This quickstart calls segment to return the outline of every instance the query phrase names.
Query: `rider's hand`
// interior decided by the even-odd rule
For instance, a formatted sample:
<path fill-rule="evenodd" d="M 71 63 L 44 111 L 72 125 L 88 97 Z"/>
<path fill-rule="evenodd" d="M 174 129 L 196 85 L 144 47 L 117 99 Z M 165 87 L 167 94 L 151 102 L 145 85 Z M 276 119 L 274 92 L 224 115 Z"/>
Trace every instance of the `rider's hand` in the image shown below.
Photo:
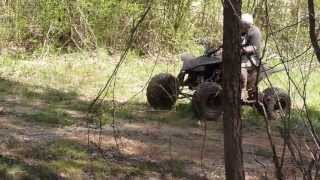
<path fill-rule="evenodd" d="M 240 54 L 242 55 L 246 53 L 245 47 L 241 47 L 240 50 Z"/>
<path fill-rule="evenodd" d="M 210 48 L 206 50 L 204 54 L 205 56 L 209 57 L 214 53 L 215 49 L 214 48 Z"/>
<path fill-rule="evenodd" d="M 248 54 L 253 53 L 256 51 L 256 47 L 252 46 L 244 46 L 246 47 L 242 47 L 241 50 L 242 53 L 250 53 Z"/>

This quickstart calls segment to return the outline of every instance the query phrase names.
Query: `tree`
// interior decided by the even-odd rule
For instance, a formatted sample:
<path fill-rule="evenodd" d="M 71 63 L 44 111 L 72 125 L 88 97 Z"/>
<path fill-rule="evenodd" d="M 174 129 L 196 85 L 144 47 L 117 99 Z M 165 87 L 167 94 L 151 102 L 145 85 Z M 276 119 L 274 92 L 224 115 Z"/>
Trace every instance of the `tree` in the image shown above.
<path fill-rule="evenodd" d="M 225 98 L 223 107 L 224 113 L 223 117 L 224 123 L 224 143 L 225 165 L 226 180 L 244 180 L 243 160 L 242 153 L 241 131 L 240 98 L 240 42 L 239 17 L 241 13 L 241 0 L 224 0 L 224 11 L 223 54 L 223 82 L 224 96 Z"/>
<path fill-rule="evenodd" d="M 309 18 L 309 34 L 311 42 L 315 52 L 317 58 L 320 63 L 320 48 L 318 44 L 318 41 L 316 31 L 316 25 L 315 20 L 316 22 L 315 12 L 314 1 L 312 0 L 308 0 L 308 4 Z"/>

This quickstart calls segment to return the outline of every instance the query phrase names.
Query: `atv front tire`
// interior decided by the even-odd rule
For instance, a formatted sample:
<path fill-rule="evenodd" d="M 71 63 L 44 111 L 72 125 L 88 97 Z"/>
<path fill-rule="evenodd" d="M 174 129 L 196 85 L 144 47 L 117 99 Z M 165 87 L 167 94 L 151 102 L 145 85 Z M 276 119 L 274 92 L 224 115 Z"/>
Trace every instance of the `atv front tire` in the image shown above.
<path fill-rule="evenodd" d="M 201 84 L 200 84 L 197 90 L 194 94 L 192 100 L 192 106 L 195 113 L 198 117 L 198 118 L 208 120 L 217 120 L 222 114 L 222 89 L 221 85 L 218 84 L 213 82 L 205 82 Z"/>
<path fill-rule="evenodd" d="M 171 109 L 172 107 L 175 103 L 178 97 L 179 85 L 177 78 L 170 74 L 166 73 L 160 73 L 162 74 L 155 75 L 150 81 L 147 88 L 147 94 L 146 92 L 148 102 L 153 108 L 160 109 Z"/>
<path fill-rule="evenodd" d="M 289 113 L 291 106 L 291 100 L 289 95 L 283 90 L 279 88 L 268 88 L 263 91 L 263 104 L 264 104 L 268 119 L 275 120 L 285 116 L 288 112 Z"/>

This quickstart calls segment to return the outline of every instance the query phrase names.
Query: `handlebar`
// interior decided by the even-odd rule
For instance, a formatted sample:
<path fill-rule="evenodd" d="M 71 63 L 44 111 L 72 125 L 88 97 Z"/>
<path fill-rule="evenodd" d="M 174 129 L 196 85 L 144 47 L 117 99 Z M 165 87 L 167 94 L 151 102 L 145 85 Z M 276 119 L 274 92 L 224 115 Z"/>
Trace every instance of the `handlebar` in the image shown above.
<path fill-rule="evenodd" d="M 204 55 L 209 57 L 210 56 L 213 54 L 214 54 L 220 50 L 221 48 L 222 50 L 222 45 L 221 45 L 217 48 L 211 48 L 206 50 L 204 54 Z"/>

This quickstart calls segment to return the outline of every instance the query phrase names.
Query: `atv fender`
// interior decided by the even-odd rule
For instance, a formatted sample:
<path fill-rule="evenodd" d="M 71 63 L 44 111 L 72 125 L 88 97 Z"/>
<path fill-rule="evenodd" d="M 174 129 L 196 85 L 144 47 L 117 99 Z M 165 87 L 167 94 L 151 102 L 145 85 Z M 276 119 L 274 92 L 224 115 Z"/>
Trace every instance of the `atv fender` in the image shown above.
<path fill-rule="evenodd" d="M 218 57 L 214 56 L 210 57 L 205 56 L 195 57 L 193 55 L 187 54 L 185 54 L 181 56 L 181 60 L 183 61 L 183 65 L 181 71 L 185 71 L 192 70 L 200 66 L 204 66 L 213 64 L 217 64 L 222 62 L 222 59 Z"/>

